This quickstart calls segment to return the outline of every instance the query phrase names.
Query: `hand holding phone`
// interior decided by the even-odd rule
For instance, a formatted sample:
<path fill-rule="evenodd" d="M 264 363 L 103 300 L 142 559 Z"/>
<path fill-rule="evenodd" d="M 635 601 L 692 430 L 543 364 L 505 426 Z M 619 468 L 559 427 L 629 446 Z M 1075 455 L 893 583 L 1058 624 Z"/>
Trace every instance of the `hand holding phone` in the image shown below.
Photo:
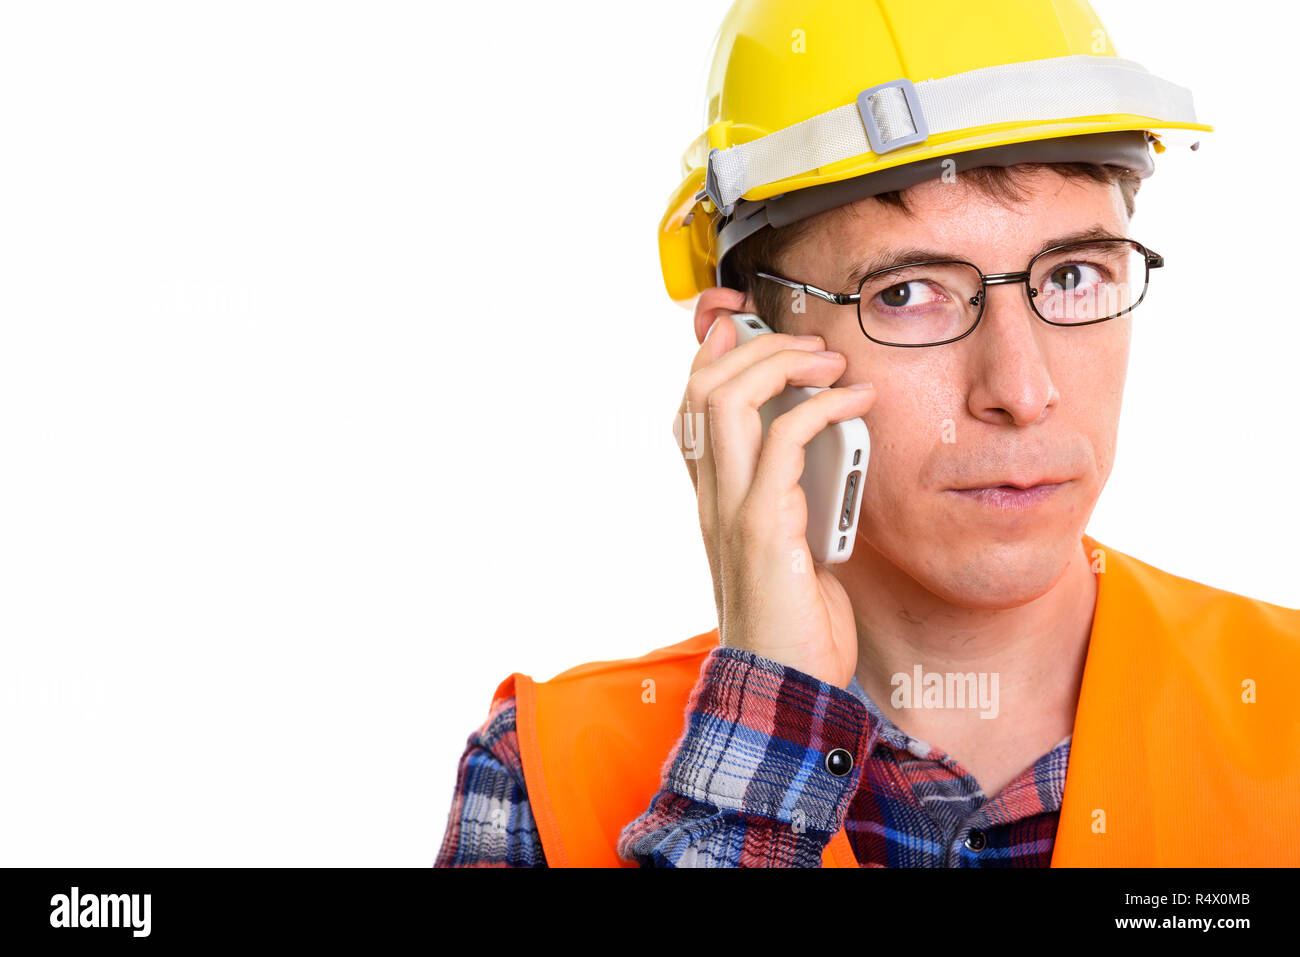
<path fill-rule="evenodd" d="M 851 556 L 855 539 L 863 481 L 869 455 L 869 431 L 860 417 L 829 424 L 805 446 L 805 461 L 800 483 L 807 501 L 808 519 L 806 537 L 813 561 L 824 564 L 844 562 Z M 788 386 L 782 393 L 763 405 L 760 411 L 765 436 L 774 419 L 825 389 L 817 387 Z M 736 328 L 738 345 L 773 331 L 757 316 L 750 314 L 732 314 L 731 319 Z"/>
<path fill-rule="evenodd" d="M 754 315 L 738 314 L 719 318 L 696 355 L 673 426 L 697 495 L 700 525 L 713 578 L 721 644 L 763 656 L 845 689 L 857 667 L 858 642 L 853 608 L 844 587 L 821 558 L 848 557 L 853 539 L 849 528 L 839 529 L 841 518 L 855 528 L 867 461 L 867 429 L 861 419 L 875 402 L 874 388 L 830 387 L 845 373 L 845 356 L 827 351 L 823 338 L 772 333 Z M 850 474 L 859 472 L 846 496 Z"/>

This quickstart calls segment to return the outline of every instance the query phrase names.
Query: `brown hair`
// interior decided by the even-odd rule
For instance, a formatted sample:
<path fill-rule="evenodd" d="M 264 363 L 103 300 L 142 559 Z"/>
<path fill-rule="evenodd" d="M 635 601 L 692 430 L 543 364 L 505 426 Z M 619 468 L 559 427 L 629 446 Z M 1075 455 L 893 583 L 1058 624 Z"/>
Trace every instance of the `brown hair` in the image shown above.
<path fill-rule="evenodd" d="M 807 234 L 819 217 L 815 215 L 779 228 L 765 227 L 740 243 L 728 254 L 723 270 L 723 285 L 752 295 L 759 315 L 773 330 L 782 331 L 791 301 L 790 289 L 778 283 L 758 278 L 757 271 L 781 274 L 780 262 L 784 253 Z M 1135 197 L 1141 183 L 1141 178 L 1117 167 L 1088 163 L 1026 163 L 1011 167 L 985 166 L 962 171 L 959 175 L 985 195 L 1000 202 L 1020 202 L 1027 199 L 1021 177 L 1048 165 L 1068 179 L 1085 179 L 1104 184 L 1119 184 L 1128 216 L 1133 216 Z M 906 199 L 900 190 L 877 194 L 874 199 L 911 214 Z"/>

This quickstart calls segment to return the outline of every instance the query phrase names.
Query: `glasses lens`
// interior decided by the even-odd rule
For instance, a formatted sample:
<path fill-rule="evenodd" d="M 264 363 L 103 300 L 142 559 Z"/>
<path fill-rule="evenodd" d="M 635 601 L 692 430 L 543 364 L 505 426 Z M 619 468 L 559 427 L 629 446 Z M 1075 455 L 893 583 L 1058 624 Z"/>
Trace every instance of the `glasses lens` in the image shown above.
<path fill-rule="evenodd" d="M 859 315 L 863 330 L 869 337 L 879 342 L 898 345 L 919 345 L 939 343 L 961 336 L 973 326 L 979 316 L 978 295 L 982 289 L 979 272 L 967 263 L 939 263 L 906 266 L 868 276 L 860 288 Z"/>
<path fill-rule="evenodd" d="M 1081 324 L 1114 317 L 1128 311 L 1142 298 L 1147 283 L 1147 268 L 1143 252 L 1130 242 L 1104 241 L 1076 245 L 1048 252 L 1035 260 L 1030 275 L 1033 306 L 1041 317 L 1057 324 Z"/>

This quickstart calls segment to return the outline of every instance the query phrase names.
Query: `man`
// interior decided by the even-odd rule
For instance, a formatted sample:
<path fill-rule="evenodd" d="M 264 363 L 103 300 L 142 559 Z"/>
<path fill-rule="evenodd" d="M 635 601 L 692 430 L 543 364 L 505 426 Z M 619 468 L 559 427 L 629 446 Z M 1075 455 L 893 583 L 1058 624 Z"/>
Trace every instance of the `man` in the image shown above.
<path fill-rule="evenodd" d="M 686 156 L 687 176 L 660 228 L 661 255 L 670 296 L 693 303 L 698 350 L 677 419 L 714 581 L 720 627 L 634 660 L 583 664 L 545 683 L 510 675 L 464 756 L 439 865 L 846 866 L 1028 866 L 1300 863 L 1300 720 L 1300 613 L 1176 577 L 1095 542 L 1084 529 L 1112 468 L 1133 316 L 1163 258 L 1130 236 L 1130 222 L 1156 130 L 1201 129 L 1183 92 L 1117 59 L 1087 3 L 735 4 L 723 23 L 710 85 L 710 128 Z M 858 535 L 848 562 L 815 566 L 807 552 L 802 448 L 829 423 L 861 416 L 871 432 Z M 776 420 L 764 438 L 757 408 L 789 385 L 829 387 Z M 730 314 L 759 313 L 778 333 L 737 346 Z"/>

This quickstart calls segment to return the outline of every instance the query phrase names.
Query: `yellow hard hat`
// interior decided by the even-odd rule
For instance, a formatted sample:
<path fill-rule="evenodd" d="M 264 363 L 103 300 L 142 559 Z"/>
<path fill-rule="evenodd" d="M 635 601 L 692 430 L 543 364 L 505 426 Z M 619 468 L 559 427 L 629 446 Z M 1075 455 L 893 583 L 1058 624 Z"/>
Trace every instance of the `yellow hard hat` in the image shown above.
<path fill-rule="evenodd" d="M 669 297 L 685 307 L 705 288 L 722 284 L 722 261 L 735 245 L 764 226 L 777 227 L 866 196 L 904 188 L 953 170 L 1028 162 L 1093 162 L 1121 166 L 1145 177 L 1154 169 L 1148 145 L 1163 153 L 1162 137 L 1197 145 L 1193 132 L 1214 129 L 1196 121 L 1191 92 L 1118 55 L 1087 0 L 736 0 L 718 30 L 708 83 L 706 129 L 682 154 L 683 180 L 670 198 L 658 232 L 661 267 Z"/>

